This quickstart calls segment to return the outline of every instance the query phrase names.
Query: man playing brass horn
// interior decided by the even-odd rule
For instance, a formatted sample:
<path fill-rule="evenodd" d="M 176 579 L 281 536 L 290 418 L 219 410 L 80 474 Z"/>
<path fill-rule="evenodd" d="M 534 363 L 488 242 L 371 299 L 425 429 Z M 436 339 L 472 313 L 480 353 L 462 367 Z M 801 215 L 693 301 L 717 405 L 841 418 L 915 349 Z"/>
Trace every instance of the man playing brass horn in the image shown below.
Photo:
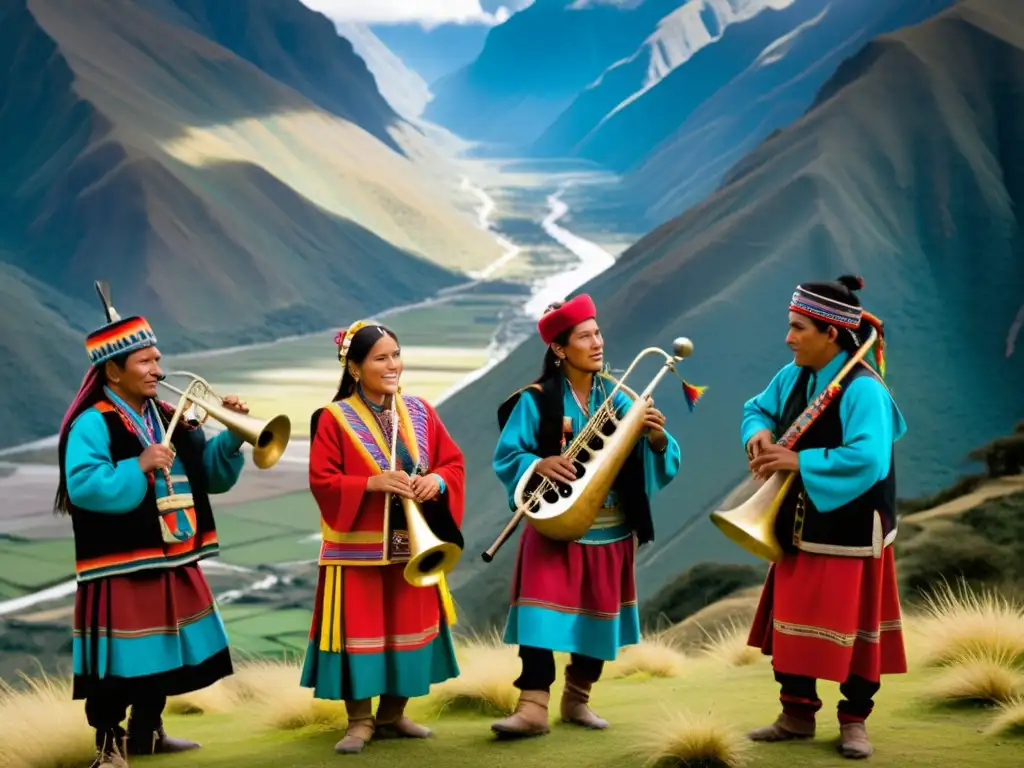
<path fill-rule="evenodd" d="M 816 691 L 816 678 L 838 682 L 843 699 L 838 703 L 839 751 L 848 758 L 867 758 L 873 750 L 865 728 L 882 675 L 903 673 L 907 670 L 892 543 L 896 535 L 894 443 L 906 432 L 906 424 L 882 378 L 884 371 L 882 323 L 863 309 L 855 292 L 864 285 L 860 277 L 842 276 L 837 281 L 800 284 L 791 298 L 787 342 L 795 358 L 777 373 L 766 389 L 745 404 L 741 429 L 752 472 L 762 480 L 781 470 L 798 474 L 776 517 L 775 534 L 784 551 L 782 561 L 771 565 L 747 643 L 773 657 L 774 674 L 781 687 L 782 711 L 774 723 L 749 733 L 754 741 L 775 741 L 813 737 L 816 714 L 822 705 Z M 869 336 L 873 326 L 879 335 L 874 347 L 874 368 L 862 360 L 845 377 L 829 403 L 802 430 L 794 451 L 774 443 L 828 385 Z"/>
<path fill-rule="evenodd" d="M 462 547 L 461 525 L 464 507 L 464 461 L 462 451 L 450 436 L 434 408 L 423 399 L 401 394 L 400 379 L 404 367 L 398 338 L 393 331 L 376 323 L 359 321 L 335 337 L 343 377 L 332 402 L 312 414 L 308 483 L 321 512 L 321 545 L 318 582 L 301 686 L 313 689 L 315 698 L 345 701 L 348 717 L 347 732 L 334 748 L 340 754 L 358 754 L 372 738 L 430 738 L 431 731 L 404 715 L 408 699 L 428 694 L 431 685 L 459 676 L 450 627 L 455 621 L 453 602 L 443 577 L 435 586 L 416 586 L 406 581 L 405 568 L 410 559 L 411 525 L 399 498 L 415 499 L 437 537 Z M 375 714 L 372 698 L 381 697 Z"/>
<path fill-rule="evenodd" d="M 650 403 L 645 416 L 646 437 L 638 443 L 623 466 L 590 531 L 577 541 L 557 541 L 543 536 L 531 525 L 526 525 L 520 536 L 504 642 L 518 645 L 523 672 L 513 684 L 522 691 L 514 714 L 491 725 L 502 736 L 531 736 L 547 733 L 550 687 L 556 678 L 554 651 L 571 653 L 560 709 L 561 721 L 603 730 L 609 724 L 588 708 L 589 695 L 606 662 L 615 659 L 619 648 L 639 642 L 640 633 L 634 573 L 635 548 L 654 539 L 649 499 L 674 478 L 680 467 L 680 447 L 664 430 L 665 416 Z M 602 373 L 604 344 L 591 298 L 584 293 L 561 305 L 552 305 L 537 325 L 547 349 L 540 378 L 505 401 L 499 409 L 500 437 L 494 452 L 493 467 L 506 490 L 513 510 L 522 502 L 526 485 L 535 474 L 555 480 L 572 480 L 575 476 L 574 463 L 561 455 L 615 386 L 610 377 Z M 620 415 L 630 406 L 630 396 L 620 389 L 613 402 Z"/>
<path fill-rule="evenodd" d="M 161 716 L 168 696 L 199 690 L 233 673 L 227 636 L 215 599 L 197 561 L 218 554 L 218 539 L 208 494 L 227 492 L 236 483 L 244 463 L 241 438 L 226 429 L 208 442 L 198 425 L 179 420 L 168 447 L 161 444 L 175 408 L 157 399 L 157 382 L 162 376 L 156 338 L 147 320 L 137 316 L 121 320 L 101 289 L 108 324 L 88 335 L 85 345 L 92 364 L 61 425 L 59 436 L 59 481 L 54 511 L 70 515 L 74 533 L 77 581 L 73 628 L 74 699 L 85 699 L 86 720 L 95 729 L 97 756 L 92 768 L 125 768 L 128 755 L 177 752 L 198 748 L 199 744 L 166 735 Z M 235 396 L 228 395 L 222 405 L 241 414 L 249 411 Z M 126 731 L 120 726 L 131 706 Z"/>

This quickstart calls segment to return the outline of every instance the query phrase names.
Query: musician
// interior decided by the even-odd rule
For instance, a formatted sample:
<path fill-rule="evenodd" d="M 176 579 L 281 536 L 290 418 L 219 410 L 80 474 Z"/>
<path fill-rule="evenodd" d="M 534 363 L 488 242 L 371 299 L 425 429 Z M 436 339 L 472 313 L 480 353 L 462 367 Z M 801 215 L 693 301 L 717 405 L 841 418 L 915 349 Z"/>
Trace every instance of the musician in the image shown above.
<path fill-rule="evenodd" d="M 884 369 L 882 322 L 863 309 L 856 293 L 864 284 L 859 277 L 843 276 L 836 281 L 799 284 L 789 305 L 789 331 L 785 339 L 795 358 L 777 373 L 765 390 L 744 404 L 741 437 L 748 453 L 751 471 L 762 480 L 779 470 L 799 473 L 777 517 L 776 534 L 786 553 L 781 563 L 771 565 L 747 643 L 772 656 L 775 677 L 781 687 L 782 711 L 774 723 L 748 734 L 754 741 L 777 741 L 814 736 L 815 716 L 822 704 L 816 693 L 816 678 L 839 682 L 843 700 L 838 703 L 841 754 L 850 758 L 867 758 L 873 750 L 865 728 L 882 675 L 903 673 L 907 670 L 892 543 L 896 535 L 894 443 L 907 431 L 904 420 L 882 378 Z M 795 451 L 774 444 L 867 339 L 872 325 L 879 331 L 871 366 L 866 358 L 846 375 L 837 394 L 799 438 Z"/>
<path fill-rule="evenodd" d="M 553 651 L 571 653 L 560 708 L 561 721 L 601 730 L 609 724 L 589 708 L 590 690 L 602 673 L 604 662 L 616 659 L 618 649 L 640 641 L 634 569 L 635 548 L 654 539 L 649 499 L 675 477 L 681 462 L 679 444 L 664 430 L 665 416 L 649 402 L 646 409 L 645 434 L 624 465 L 590 532 L 572 542 L 549 540 L 528 524 L 520 535 L 504 641 L 518 646 L 523 671 L 514 684 L 521 691 L 515 713 L 491 726 L 501 736 L 532 736 L 547 733 L 550 689 L 556 675 Z M 541 376 L 531 385 L 510 396 L 499 408 L 501 433 L 493 455 L 493 468 L 508 493 L 510 508 L 517 508 L 539 475 L 557 481 L 571 481 L 575 476 L 574 463 L 561 455 L 615 386 L 615 382 L 602 372 L 604 343 L 590 296 L 582 294 L 565 303 L 552 305 L 538 323 L 539 334 L 547 346 Z M 620 389 L 612 402 L 622 415 L 632 399 Z"/>
<path fill-rule="evenodd" d="M 208 495 L 228 491 L 236 482 L 243 467 L 242 440 L 226 429 L 208 442 L 199 426 L 181 419 L 174 429 L 170 449 L 160 444 L 175 408 L 157 399 L 157 382 L 162 376 L 156 336 L 143 316 L 120 319 L 101 291 L 108 323 L 88 336 L 85 343 L 91 365 L 59 431 L 59 480 L 54 512 L 70 515 L 74 533 L 77 581 L 73 626 L 73 698 L 85 700 L 85 716 L 95 731 L 97 754 L 93 767 L 123 768 L 129 755 L 182 752 L 200 747 L 198 743 L 167 735 L 161 720 L 167 697 L 204 688 L 233 673 L 225 627 L 198 561 L 218 554 L 218 538 Z M 173 494 L 181 494 L 182 504 L 171 510 L 159 511 L 157 503 Z M 222 399 L 225 407 L 245 414 L 249 410 L 234 394 Z M 132 706 L 126 730 L 120 726 Z"/>
<path fill-rule="evenodd" d="M 461 450 L 448 433 L 435 409 L 421 398 L 401 394 L 399 384 L 403 366 L 398 338 L 392 330 L 373 322 L 358 321 L 336 337 L 343 374 L 332 403 L 313 413 L 308 483 L 320 509 L 322 540 L 318 585 L 301 686 L 312 688 L 317 699 L 345 700 L 348 716 L 347 734 L 334 746 L 338 753 L 359 753 L 372 737 L 428 738 L 432 732 L 404 715 L 408 699 L 429 693 L 429 686 L 459 675 L 450 628 L 455 620 L 453 602 L 443 579 L 438 587 L 417 587 L 408 583 L 402 574 L 410 553 L 404 513 L 398 496 L 416 500 L 435 534 L 462 547 L 461 526 L 464 504 L 464 462 Z M 398 412 L 397 462 L 391 471 L 392 417 Z M 375 716 L 371 698 L 381 697 Z M 385 508 L 385 493 L 392 493 L 392 504 Z"/>

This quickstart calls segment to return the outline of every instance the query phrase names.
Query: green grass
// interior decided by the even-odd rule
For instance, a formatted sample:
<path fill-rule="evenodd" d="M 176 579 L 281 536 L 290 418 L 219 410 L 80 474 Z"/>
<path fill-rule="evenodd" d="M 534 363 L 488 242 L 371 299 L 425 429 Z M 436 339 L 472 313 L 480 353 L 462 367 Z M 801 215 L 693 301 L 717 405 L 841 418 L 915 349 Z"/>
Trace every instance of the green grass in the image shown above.
<path fill-rule="evenodd" d="M 347 758 L 360 765 L 392 768 L 400 761 L 410 761 L 423 768 L 453 765 L 485 765 L 521 768 L 545 768 L 552 765 L 574 765 L 613 768 L 642 765 L 647 729 L 663 719 L 666 711 L 688 710 L 696 714 L 711 713 L 742 733 L 772 720 L 777 712 L 777 691 L 767 662 L 752 667 L 728 670 L 702 664 L 678 679 L 627 679 L 601 682 L 594 688 L 592 707 L 613 724 L 606 732 L 590 732 L 557 723 L 557 696 L 553 696 L 552 731 L 548 736 L 516 742 L 494 742 L 489 727 L 491 718 L 466 715 L 427 718 L 422 700 L 414 700 L 408 712 L 434 729 L 436 738 L 424 741 L 372 742 L 360 756 Z M 868 729 L 876 749 L 871 765 L 912 768 L 930 766 L 981 766 L 1000 768 L 1020 765 L 1024 739 L 986 737 L 979 732 L 991 721 L 992 712 L 978 708 L 938 709 L 923 699 L 923 686 L 935 677 L 931 671 L 884 679 Z M 335 766 L 344 758 L 333 753 L 333 745 L 342 734 L 337 728 L 311 727 L 287 733 L 268 729 L 256 714 L 243 709 L 229 715 L 171 716 L 164 719 L 170 733 L 198 740 L 205 746 L 186 761 L 191 766 L 232 768 L 241 764 L 254 767 Z M 819 692 L 826 704 L 819 719 L 819 736 L 811 743 L 754 745 L 749 765 L 759 768 L 825 767 L 849 764 L 834 752 L 836 684 L 821 684 Z M 181 756 L 147 758 L 147 766 L 181 765 Z"/>
<path fill-rule="evenodd" d="M 27 541 L 0 537 L 0 596 L 5 595 L 13 597 L 43 588 L 73 576 L 74 572 L 74 548 L 72 539 L 35 540 Z"/>

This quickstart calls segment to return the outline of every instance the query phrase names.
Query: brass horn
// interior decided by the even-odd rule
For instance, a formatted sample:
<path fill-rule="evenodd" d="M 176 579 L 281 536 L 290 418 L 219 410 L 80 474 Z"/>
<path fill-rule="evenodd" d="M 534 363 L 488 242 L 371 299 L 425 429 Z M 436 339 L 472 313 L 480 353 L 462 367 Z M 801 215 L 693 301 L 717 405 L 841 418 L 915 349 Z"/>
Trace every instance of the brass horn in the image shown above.
<path fill-rule="evenodd" d="M 775 533 L 775 525 L 780 509 L 796 478 L 795 472 L 774 472 L 764 484 L 747 500 L 735 508 L 729 509 L 729 498 L 734 498 L 747 486 L 745 482 L 723 502 L 724 508 L 710 513 L 710 519 L 728 538 L 753 555 L 775 563 L 782 560 L 784 553 Z M 776 443 L 790 449 L 832 401 L 839 390 L 839 386 L 855 365 L 859 364 L 878 338 L 878 331 L 872 327 L 867 339 L 850 358 L 832 380 L 792 423 Z"/>
<path fill-rule="evenodd" d="M 405 516 L 409 539 L 410 556 L 403 573 L 405 579 L 411 586 L 426 587 L 437 585 L 446 574 L 454 568 L 461 556 L 462 550 L 458 545 L 443 540 L 434 533 L 423 514 L 421 506 L 413 499 L 402 497 L 401 503 Z M 396 466 L 398 426 L 397 395 L 392 398 L 391 410 L 392 424 L 390 469 L 394 471 Z M 385 505 L 390 505 L 392 494 L 388 493 L 385 499 Z"/>
<path fill-rule="evenodd" d="M 190 403 L 197 409 L 206 413 L 198 419 L 203 424 L 211 416 L 252 446 L 253 461 L 258 468 L 265 469 L 272 467 L 282 456 L 290 439 L 291 423 L 287 415 L 279 415 L 269 420 L 264 420 L 226 408 L 205 379 L 189 371 L 175 371 L 165 375 L 158 383 L 181 396 L 166 432 L 164 444 L 169 445 L 170 438 L 178 422 Z M 168 376 L 186 376 L 192 379 L 184 391 L 165 382 Z"/>
<path fill-rule="evenodd" d="M 411 586 L 426 587 L 437 585 L 442 577 L 453 569 L 460 559 L 462 551 L 456 544 L 442 540 L 433 532 L 426 520 L 418 503 L 411 499 L 403 497 L 402 504 L 408 529 L 410 554 L 410 558 L 404 570 L 404 577 Z"/>

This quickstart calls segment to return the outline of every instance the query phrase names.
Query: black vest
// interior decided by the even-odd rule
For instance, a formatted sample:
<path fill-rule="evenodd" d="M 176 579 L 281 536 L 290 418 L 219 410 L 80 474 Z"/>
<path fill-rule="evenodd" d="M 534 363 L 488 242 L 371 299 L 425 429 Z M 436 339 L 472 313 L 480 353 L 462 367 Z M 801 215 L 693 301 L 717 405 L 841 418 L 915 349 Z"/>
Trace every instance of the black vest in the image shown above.
<path fill-rule="evenodd" d="M 895 509 L 896 493 L 895 455 L 892 451 L 889 474 L 859 496 L 841 507 L 824 513 L 818 512 L 806 492 L 798 472 L 776 519 L 775 534 L 783 549 L 791 554 L 799 550 L 824 554 L 880 557 L 882 548 L 891 543 L 890 534 L 895 537 L 896 521 Z M 865 365 L 858 365 L 845 377 L 840 391 L 812 425 L 801 436 L 794 447 L 797 451 L 813 448 L 837 448 L 843 444 L 843 429 L 840 413 L 841 398 L 852 382 L 861 376 L 875 376 Z M 780 422 L 780 429 L 787 429 L 803 410 L 807 402 L 806 389 L 811 369 L 803 369 L 786 402 Z"/>
<path fill-rule="evenodd" d="M 100 558 L 109 560 L 111 573 L 95 575 L 90 578 L 145 570 L 171 568 L 216 553 L 216 529 L 208 495 L 205 491 L 207 479 L 202 460 L 205 438 L 201 429 L 185 427 L 179 423 L 172 436 L 172 443 L 180 458 L 190 485 L 196 514 L 196 534 L 171 555 L 165 551 L 168 546 L 162 538 L 154 484 L 150 482 L 146 495 L 135 509 L 126 513 L 95 512 L 67 503 L 74 531 L 76 561 L 81 572 L 83 562 Z M 140 456 L 144 448 L 138 437 L 127 428 L 116 410 L 103 412 L 110 439 L 111 460 L 115 463 Z M 165 427 L 169 424 L 170 416 L 162 406 L 157 409 Z M 161 553 L 151 557 L 139 558 L 143 552 Z M 155 482 L 165 482 L 158 471 Z M 80 580 L 89 580 L 80 573 Z"/>
<path fill-rule="evenodd" d="M 564 415 L 562 381 L 562 376 L 555 376 L 540 385 L 531 385 L 515 393 L 502 403 L 498 410 L 499 429 L 503 429 L 521 394 L 527 393 L 535 399 L 540 417 L 538 441 L 538 454 L 543 458 L 562 454 L 562 430 Z M 639 445 L 628 455 L 612 486 L 627 524 L 636 536 L 638 546 L 654 541 L 654 531 L 649 499 L 646 493 L 642 454 Z M 535 474 L 527 483 L 525 494 L 531 493 L 543 479 Z"/>

